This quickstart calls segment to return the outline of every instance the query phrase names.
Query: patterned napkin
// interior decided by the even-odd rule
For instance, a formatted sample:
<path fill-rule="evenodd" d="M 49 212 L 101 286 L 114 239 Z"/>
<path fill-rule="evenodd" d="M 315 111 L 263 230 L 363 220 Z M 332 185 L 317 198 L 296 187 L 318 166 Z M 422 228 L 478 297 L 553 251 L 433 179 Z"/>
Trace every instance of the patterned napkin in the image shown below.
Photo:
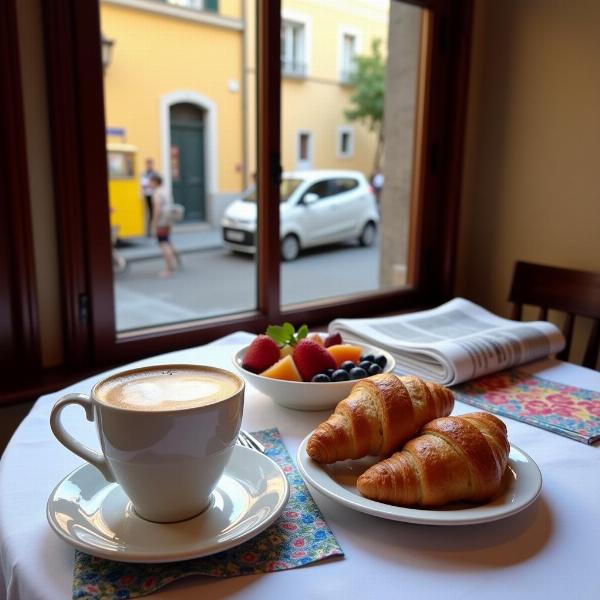
<path fill-rule="evenodd" d="M 139 597 L 149 594 L 178 579 L 194 575 L 225 577 L 270 572 L 294 568 L 335 556 L 343 556 L 343 551 L 322 516 L 281 440 L 278 429 L 270 429 L 252 434 L 266 447 L 265 453 L 278 464 L 286 475 L 290 486 L 290 497 L 287 505 L 279 519 L 261 534 L 239 546 L 212 556 L 186 561 L 157 564 L 140 564 L 117 562 L 98 558 L 76 551 L 74 568 L 73 599 L 96 600 L 114 598 L 122 599 Z"/>
<path fill-rule="evenodd" d="M 587 444 L 592 444 L 600 439 L 600 393 L 550 381 L 517 369 L 513 369 L 477 379 L 454 387 L 453 389 L 456 399 L 479 408 L 536 426 Z"/>

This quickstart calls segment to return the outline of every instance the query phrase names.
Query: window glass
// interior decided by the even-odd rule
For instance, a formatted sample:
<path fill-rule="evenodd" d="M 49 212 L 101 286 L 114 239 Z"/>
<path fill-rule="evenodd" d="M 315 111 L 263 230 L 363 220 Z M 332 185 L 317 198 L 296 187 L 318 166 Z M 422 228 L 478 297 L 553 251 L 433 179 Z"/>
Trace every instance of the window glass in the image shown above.
<path fill-rule="evenodd" d="M 344 154 L 348 154 L 349 150 L 349 133 L 347 132 L 342 132 L 341 135 L 341 139 L 340 143 L 341 151 Z"/>
<path fill-rule="evenodd" d="M 352 158 L 354 150 L 353 129 L 347 126 L 340 126 L 337 131 L 338 138 L 337 139 L 337 156 L 343 158 Z"/>
<path fill-rule="evenodd" d="M 122 151 L 108 150 L 107 157 L 109 178 L 121 179 L 134 177 L 134 166 L 133 155 L 130 153 Z"/>
<path fill-rule="evenodd" d="M 354 60 L 356 53 L 356 36 L 349 33 L 344 33 L 342 43 L 342 69 L 340 75 L 342 81 L 347 82 L 355 69 L 355 64 Z"/>
<path fill-rule="evenodd" d="M 281 266 L 281 296 L 284 307 L 301 303 L 400 289 L 411 281 L 407 270 L 413 189 L 413 159 L 417 120 L 418 81 L 423 9 L 399 2 L 386 0 L 330 2 L 324 3 L 282 1 L 283 16 L 293 13 L 297 21 L 308 24 L 305 51 L 307 56 L 317 56 L 301 81 L 282 78 L 282 127 L 281 140 L 283 170 L 289 171 L 303 168 L 327 177 L 307 190 L 332 201 L 316 202 L 305 211 L 281 214 L 281 236 L 294 235 L 301 249 L 293 261 L 288 258 Z M 297 284 L 307 277 L 314 283 L 310 286 Z M 299 132 L 310 131 L 311 137 Z"/>
<path fill-rule="evenodd" d="M 352 190 L 358 187 L 360 185 L 356 179 L 348 178 L 344 179 L 336 179 L 333 183 L 334 193 L 344 193 Z"/>
<path fill-rule="evenodd" d="M 304 74 L 306 66 L 305 61 L 305 25 L 301 23 L 285 20 L 282 25 L 282 38 L 281 43 L 282 65 L 282 71 L 284 75 L 295 75 L 299 76 Z"/>
<path fill-rule="evenodd" d="M 254 49 L 256 45 L 255 1 L 239 1 L 168 0 L 169 4 L 191 9 L 179 12 L 176 19 L 165 13 L 161 2 L 100 2 L 102 39 L 112 42 L 110 57 L 104 64 L 104 87 L 109 180 L 109 208 L 113 243 L 114 296 L 117 332 L 127 332 L 153 326 L 169 325 L 256 309 L 256 246 L 257 212 L 254 182 L 256 166 L 253 144 L 256 115 Z M 184 208 L 183 219 L 175 221 L 168 207 L 173 202 Z M 291 37 L 294 58 L 303 52 L 297 33 Z M 210 10 L 225 18 L 217 19 L 205 13 Z M 116 151 L 126 146 L 129 152 Z"/>
<path fill-rule="evenodd" d="M 316 194 L 320 198 L 324 198 L 334 193 L 331 180 L 322 180 L 313 184 L 312 184 L 306 192 L 306 194 Z"/>
<path fill-rule="evenodd" d="M 280 186 L 280 202 L 282 203 L 286 202 L 298 187 L 303 183 L 302 179 L 291 178 L 284 174 Z M 251 185 L 244 193 L 242 197 L 243 201 L 248 202 L 256 202 L 257 197 L 255 185 Z"/>
<path fill-rule="evenodd" d="M 299 160 L 307 160 L 309 157 L 309 134 L 305 133 L 301 133 L 299 137 Z"/>

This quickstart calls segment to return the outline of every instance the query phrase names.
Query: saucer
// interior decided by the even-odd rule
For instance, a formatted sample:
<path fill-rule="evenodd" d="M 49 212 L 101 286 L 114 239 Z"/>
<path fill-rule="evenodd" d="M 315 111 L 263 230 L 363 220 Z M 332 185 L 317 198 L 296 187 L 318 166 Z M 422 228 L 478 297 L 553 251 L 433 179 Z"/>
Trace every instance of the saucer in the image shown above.
<path fill-rule="evenodd" d="M 268 457 L 254 450 L 236 445 L 229 462 L 212 495 L 210 507 L 198 516 L 182 522 L 165 524 L 146 521 L 135 513 L 129 500 L 117 483 L 108 483 L 96 468 L 88 464 L 83 465 L 64 478 L 53 491 L 47 503 L 47 518 L 54 531 L 67 542 L 85 553 L 116 561 L 154 563 L 185 560 L 206 556 L 232 548 L 252 538 L 267 528 L 278 518 L 287 502 L 289 494 L 289 485 L 280 467 Z"/>

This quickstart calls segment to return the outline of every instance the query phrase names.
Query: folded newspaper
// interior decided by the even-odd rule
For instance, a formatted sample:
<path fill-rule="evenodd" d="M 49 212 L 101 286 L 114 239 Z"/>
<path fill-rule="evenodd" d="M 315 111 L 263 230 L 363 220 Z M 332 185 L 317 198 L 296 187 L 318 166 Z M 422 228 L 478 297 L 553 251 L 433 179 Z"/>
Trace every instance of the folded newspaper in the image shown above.
<path fill-rule="evenodd" d="M 560 351 L 564 348 L 565 342 L 563 335 L 555 325 L 545 321 L 519 322 L 498 317 L 476 304 L 461 298 L 456 298 L 434 309 L 415 313 L 380 318 L 336 319 L 329 324 L 329 332 L 339 331 L 344 338 L 350 338 L 384 348 L 393 355 L 396 361 L 396 371 L 401 374 L 413 374 L 446 385 L 453 385 L 541 358 Z"/>

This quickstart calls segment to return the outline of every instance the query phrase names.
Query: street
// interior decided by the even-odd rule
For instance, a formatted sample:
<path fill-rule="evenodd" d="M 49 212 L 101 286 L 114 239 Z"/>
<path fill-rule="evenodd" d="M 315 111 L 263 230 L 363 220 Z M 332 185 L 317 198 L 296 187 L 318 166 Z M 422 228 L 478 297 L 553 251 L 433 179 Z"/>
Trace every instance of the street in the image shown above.
<path fill-rule="evenodd" d="M 169 278 L 162 279 L 157 276 L 165 264 L 158 258 L 130 261 L 126 272 L 115 276 L 115 294 L 117 330 L 122 331 L 255 309 L 256 302 L 256 268 L 253 256 L 231 254 L 220 247 L 182 254 L 183 269 Z M 282 305 L 346 294 L 379 289 L 379 249 L 377 243 L 368 249 L 345 243 L 306 251 L 296 261 L 282 264 Z"/>

